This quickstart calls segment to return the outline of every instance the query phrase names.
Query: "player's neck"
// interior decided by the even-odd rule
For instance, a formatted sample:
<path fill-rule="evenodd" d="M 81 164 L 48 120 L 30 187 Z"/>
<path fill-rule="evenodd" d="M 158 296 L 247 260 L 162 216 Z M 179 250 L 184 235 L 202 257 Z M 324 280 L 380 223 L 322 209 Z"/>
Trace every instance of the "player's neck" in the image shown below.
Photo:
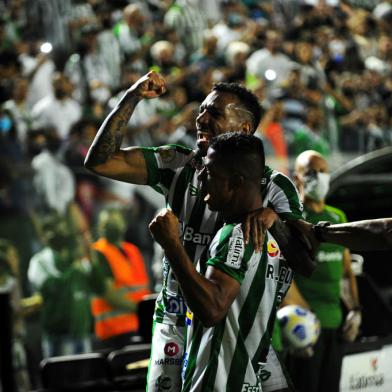
<path fill-rule="evenodd" d="M 247 215 L 254 211 L 262 208 L 262 198 L 259 191 L 255 192 L 249 191 L 243 194 L 239 195 L 236 199 L 231 205 L 230 210 L 221 212 L 223 218 L 226 223 L 239 223 L 243 221 Z"/>

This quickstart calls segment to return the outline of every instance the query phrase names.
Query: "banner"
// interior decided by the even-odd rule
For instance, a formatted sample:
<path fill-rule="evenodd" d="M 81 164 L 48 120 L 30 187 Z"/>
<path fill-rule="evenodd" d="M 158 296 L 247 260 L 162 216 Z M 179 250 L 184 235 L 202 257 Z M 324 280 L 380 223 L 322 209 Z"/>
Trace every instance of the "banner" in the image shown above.
<path fill-rule="evenodd" d="M 343 358 L 340 386 L 340 392 L 356 391 L 377 392 L 392 392 L 392 345 L 388 345 L 379 350 L 370 351 L 356 354 L 348 355 Z"/>

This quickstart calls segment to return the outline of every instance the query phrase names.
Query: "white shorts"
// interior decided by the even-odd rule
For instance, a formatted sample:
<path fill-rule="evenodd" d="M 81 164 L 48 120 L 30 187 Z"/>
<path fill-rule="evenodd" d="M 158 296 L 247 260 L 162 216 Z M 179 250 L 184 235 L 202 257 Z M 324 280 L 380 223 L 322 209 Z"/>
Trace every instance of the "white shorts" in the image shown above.
<path fill-rule="evenodd" d="M 157 392 L 161 391 L 170 392 L 177 392 L 181 390 L 181 373 L 184 350 L 185 338 L 185 327 L 180 327 L 158 323 L 154 321 L 150 360 L 147 378 L 147 392 Z"/>
<path fill-rule="evenodd" d="M 181 378 L 182 362 L 185 349 L 185 327 L 180 327 L 158 323 L 154 321 L 150 360 L 147 378 L 147 392 L 158 392 L 162 391 L 169 392 L 177 392 L 181 390 L 182 385 Z M 259 372 L 263 392 L 286 391 L 290 389 L 286 380 L 286 375 L 282 366 L 272 346 L 270 347 L 267 357 L 267 363 L 262 366 Z"/>

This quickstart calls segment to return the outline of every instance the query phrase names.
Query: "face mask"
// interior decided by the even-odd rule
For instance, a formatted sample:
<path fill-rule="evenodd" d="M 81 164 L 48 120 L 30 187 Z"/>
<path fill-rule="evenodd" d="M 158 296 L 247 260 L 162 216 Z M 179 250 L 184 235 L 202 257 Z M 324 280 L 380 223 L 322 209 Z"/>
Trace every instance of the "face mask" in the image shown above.
<path fill-rule="evenodd" d="M 329 188 L 330 174 L 328 173 L 323 173 L 319 172 L 315 175 L 309 176 L 304 176 L 304 192 L 306 196 L 313 200 L 318 201 L 324 200 L 328 192 Z"/>

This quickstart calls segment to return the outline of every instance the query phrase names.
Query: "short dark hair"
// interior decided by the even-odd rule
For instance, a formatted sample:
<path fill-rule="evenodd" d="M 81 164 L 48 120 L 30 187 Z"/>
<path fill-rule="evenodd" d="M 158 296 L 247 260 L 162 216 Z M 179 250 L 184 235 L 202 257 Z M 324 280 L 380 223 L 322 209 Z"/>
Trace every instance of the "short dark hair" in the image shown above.
<path fill-rule="evenodd" d="M 251 181 L 256 181 L 260 182 L 263 175 L 265 164 L 265 154 L 262 140 L 255 136 L 246 134 L 242 132 L 228 132 L 220 135 L 212 139 L 209 147 L 215 150 L 216 153 L 219 154 L 219 158 L 225 160 L 225 169 L 228 174 L 238 174 Z"/>
<path fill-rule="evenodd" d="M 244 107 L 252 113 L 253 117 L 253 131 L 256 131 L 260 121 L 262 113 L 262 109 L 257 97 L 249 90 L 243 86 L 237 83 L 220 82 L 213 85 L 212 91 L 222 92 L 226 92 L 235 95 Z"/>

